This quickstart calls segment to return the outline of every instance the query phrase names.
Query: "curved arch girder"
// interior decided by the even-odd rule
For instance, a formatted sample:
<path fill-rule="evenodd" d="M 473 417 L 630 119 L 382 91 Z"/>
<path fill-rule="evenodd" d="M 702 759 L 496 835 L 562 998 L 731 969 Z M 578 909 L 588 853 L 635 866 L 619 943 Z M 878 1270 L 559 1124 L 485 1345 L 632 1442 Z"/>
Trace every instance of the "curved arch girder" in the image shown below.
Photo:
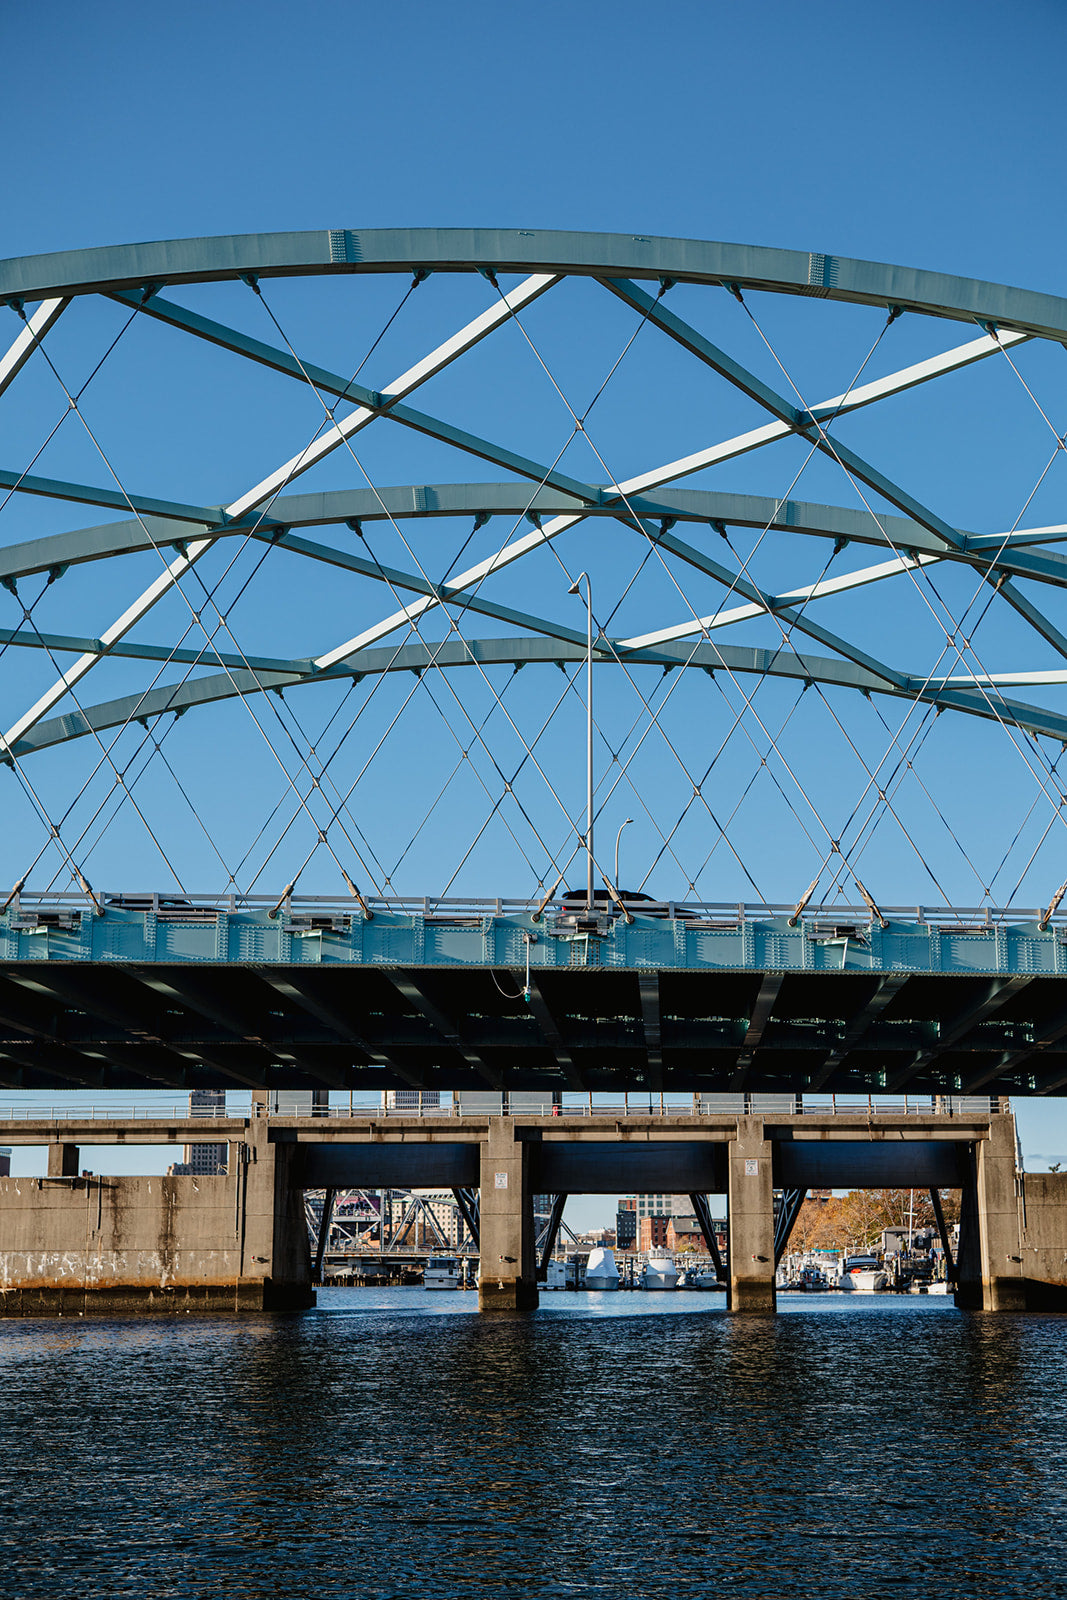
<path fill-rule="evenodd" d="M 317 549 L 287 537 L 290 529 L 347 523 L 489 515 L 606 517 L 629 525 L 630 519 L 617 503 L 590 505 L 554 488 L 542 488 L 532 498 L 524 483 L 470 482 L 411 485 L 330 491 L 278 497 L 269 519 L 222 522 L 220 508 L 203 508 L 202 520 L 190 520 L 188 506 L 175 521 L 152 515 L 73 530 L 0 549 L 0 580 L 19 578 L 87 562 L 159 548 L 180 548 L 181 541 L 202 537 L 206 529 L 213 538 L 250 537 L 314 556 Z M 879 527 L 865 510 L 720 491 L 664 488 L 640 502 L 641 515 L 849 541 L 886 549 L 888 541 L 893 547 L 1052 584 L 1067 584 L 1067 556 L 1028 548 L 1028 541 L 1067 540 L 1067 526 L 1001 535 L 962 534 L 959 547 L 947 547 L 919 524 L 901 515 L 879 514 Z"/>
<path fill-rule="evenodd" d="M 198 238 L 112 246 L 0 261 L 0 300 L 17 301 L 169 285 L 241 279 L 422 270 L 466 273 L 487 267 L 496 272 L 550 271 L 566 275 L 679 281 L 810 296 L 861 304 L 899 307 L 958 321 L 988 323 L 1062 341 L 1067 340 L 1067 299 L 968 278 L 821 253 L 688 239 L 546 230 L 442 228 L 338 229 Z"/>
<path fill-rule="evenodd" d="M 583 645 L 545 639 L 506 638 L 444 643 L 436 646 L 411 643 L 397 650 L 370 649 L 350 658 L 345 667 L 321 671 L 231 671 L 119 698 L 39 723 L 12 747 L 20 757 L 134 720 L 143 720 L 170 712 L 180 715 L 194 708 L 245 695 L 333 680 L 345 681 L 385 673 L 471 666 L 524 666 L 531 663 L 580 664 L 586 659 Z M 708 642 L 692 648 L 663 646 L 654 651 L 628 653 L 625 663 L 728 671 L 739 674 L 780 677 L 921 701 L 994 721 L 1002 721 L 1067 743 L 1067 715 L 998 696 L 996 712 L 978 688 L 927 685 L 923 678 L 905 678 L 899 687 L 849 662 L 759 648 L 718 645 Z"/>

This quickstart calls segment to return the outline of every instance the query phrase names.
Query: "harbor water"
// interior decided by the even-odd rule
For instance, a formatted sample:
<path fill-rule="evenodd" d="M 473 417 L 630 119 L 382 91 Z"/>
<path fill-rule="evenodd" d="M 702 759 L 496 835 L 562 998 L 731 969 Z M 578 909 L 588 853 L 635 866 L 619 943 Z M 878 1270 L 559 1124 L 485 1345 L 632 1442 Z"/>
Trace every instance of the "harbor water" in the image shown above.
<path fill-rule="evenodd" d="M 782 1296 L 777 1317 L 729 1317 L 720 1296 L 552 1293 L 532 1317 L 478 1317 L 473 1294 L 396 1290 L 322 1290 L 317 1310 L 296 1317 L 0 1323 L 0 1563 L 6 1600 L 239 1597 L 245 1600 L 430 1600 L 592 1596 L 915 1597 L 961 1600 L 1067 1595 L 1067 1322 L 1049 1317 L 970 1315 L 929 1297 Z"/>

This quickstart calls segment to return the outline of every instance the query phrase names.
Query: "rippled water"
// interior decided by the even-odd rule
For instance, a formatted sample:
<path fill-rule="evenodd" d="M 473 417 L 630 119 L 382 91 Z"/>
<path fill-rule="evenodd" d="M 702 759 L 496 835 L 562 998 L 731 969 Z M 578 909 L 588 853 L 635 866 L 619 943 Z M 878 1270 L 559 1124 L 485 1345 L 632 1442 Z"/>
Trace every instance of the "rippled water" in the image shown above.
<path fill-rule="evenodd" d="M 547 1294 L 536 1317 L 478 1319 L 471 1294 L 323 1290 L 318 1310 L 298 1317 L 125 1322 L 0 1323 L 0 1587 L 5 1598 L 326 1597 L 680 1596 L 978 1597 L 1067 1595 L 1067 1319 L 965 1315 L 934 1299 L 782 1296 L 778 1318 L 729 1318 L 717 1296 Z"/>

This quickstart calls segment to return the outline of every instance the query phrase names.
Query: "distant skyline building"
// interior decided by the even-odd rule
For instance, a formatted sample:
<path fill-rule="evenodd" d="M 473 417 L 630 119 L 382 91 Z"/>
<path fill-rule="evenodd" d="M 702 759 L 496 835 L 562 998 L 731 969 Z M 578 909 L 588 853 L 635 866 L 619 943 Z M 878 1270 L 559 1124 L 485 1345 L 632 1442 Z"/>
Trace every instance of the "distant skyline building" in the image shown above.
<path fill-rule="evenodd" d="M 625 1201 L 627 1210 L 631 1201 L 639 1222 L 642 1217 L 653 1216 L 692 1215 L 692 1204 L 688 1196 L 678 1195 L 645 1193 L 626 1196 L 620 1202 L 620 1208 Z"/>
<path fill-rule="evenodd" d="M 407 1088 L 399 1090 L 384 1090 L 384 1109 L 387 1111 L 410 1112 L 415 1115 L 424 1110 L 441 1110 L 442 1091 Z"/>
<path fill-rule="evenodd" d="M 10 1176 L 12 1150 L 8 1147 L 0 1148 L 0 1178 Z"/>
<path fill-rule="evenodd" d="M 202 1142 L 184 1144 L 182 1161 L 171 1166 L 169 1173 L 173 1175 L 210 1176 L 224 1174 L 228 1171 L 228 1145 L 226 1141 Z M 226 1109 L 226 1091 L 213 1089 L 194 1089 L 189 1094 L 189 1114 L 191 1118 L 224 1116 Z"/>

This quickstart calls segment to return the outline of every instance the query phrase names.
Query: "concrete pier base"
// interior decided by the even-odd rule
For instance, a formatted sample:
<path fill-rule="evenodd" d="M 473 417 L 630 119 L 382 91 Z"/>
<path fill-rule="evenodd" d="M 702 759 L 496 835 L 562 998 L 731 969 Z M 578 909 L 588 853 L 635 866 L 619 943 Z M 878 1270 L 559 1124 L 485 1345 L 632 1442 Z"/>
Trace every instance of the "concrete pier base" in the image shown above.
<path fill-rule="evenodd" d="M 747 1116 L 738 1119 L 736 1137 L 729 1142 L 727 1149 L 728 1255 L 727 1307 L 731 1311 L 768 1313 L 776 1310 L 774 1243 L 772 1144 L 765 1138 L 762 1118 Z"/>
<path fill-rule="evenodd" d="M 489 1118 L 488 1135 L 480 1146 L 480 1261 L 479 1306 L 480 1311 L 529 1311 L 537 1308 L 539 1301 L 537 1284 L 530 1173 L 530 1145 L 518 1137 L 519 1128 L 511 1117 L 496 1116 Z"/>
<path fill-rule="evenodd" d="M 1002 1116 L 991 1119 L 988 1138 L 975 1144 L 966 1164 L 962 1201 L 960 1250 L 957 1268 L 956 1304 L 963 1308 L 993 1311 L 1026 1310 L 1026 1289 L 1022 1267 L 1021 1223 L 1017 1177 L 1014 1117 Z"/>

